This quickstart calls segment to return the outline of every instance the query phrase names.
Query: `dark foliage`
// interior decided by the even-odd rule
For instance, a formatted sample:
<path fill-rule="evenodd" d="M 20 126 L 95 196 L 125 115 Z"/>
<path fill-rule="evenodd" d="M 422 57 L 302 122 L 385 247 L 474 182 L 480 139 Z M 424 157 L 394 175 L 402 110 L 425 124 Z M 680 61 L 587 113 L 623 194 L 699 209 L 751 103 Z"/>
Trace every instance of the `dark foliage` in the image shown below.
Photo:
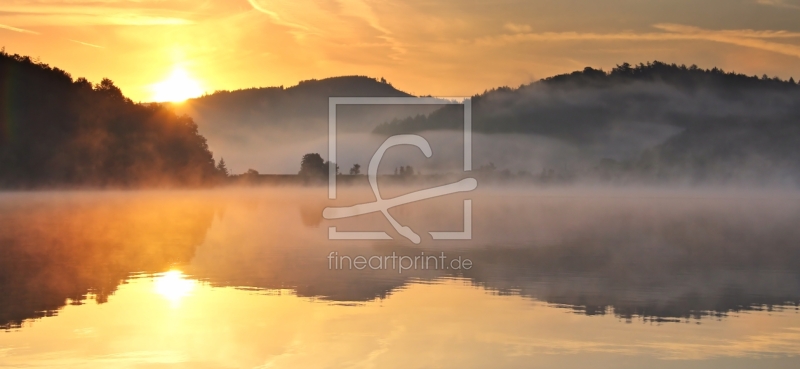
<path fill-rule="evenodd" d="M 708 122 L 710 117 L 721 117 L 726 120 L 737 119 L 750 121 L 769 118 L 796 121 L 800 116 L 799 106 L 800 88 L 793 80 L 785 81 L 775 78 L 749 76 L 726 72 L 716 68 L 708 70 L 693 67 L 655 62 L 635 66 L 625 63 L 615 68 L 610 73 L 588 67 L 581 71 L 552 77 L 514 89 L 502 86 L 472 97 L 473 129 L 478 132 L 495 133 L 529 133 L 545 135 L 573 142 L 586 143 L 593 141 L 597 135 L 618 121 L 635 120 L 675 125 L 684 128 Z M 427 116 L 421 115 L 380 125 L 374 132 L 385 134 L 444 129 L 461 129 L 463 122 L 463 108 L 459 105 L 446 106 Z M 754 111 L 744 115 L 739 112 L 713 111 L 709 97 L 733 104 L 753 105 Z M 673 106 L 682 99 L 691 100 L 692 106 Z M 778 94 L 768 107 L 760 97 L 769 98 Z M 688 108 L 709 109 L 706 113 Z"/>
<path fill-rule="evenodd" d="M 336 174 L 338 175 L 340 169 L 338 165 L 329 161 L 325 161 L 319 153 L 310 153 L 304 155 L 301 160 L 301 168 L 297 175 L 307 178 L 328 178 L 329 174 L 329 169 L 331 165 L 335 165 Z"/>
<path fill-rule="evenodd" d="M 177 115 L 171 110 L 159 104 L 136 104 L 124 96 L 111 80 L 105 79 L 94 86 L 83 78 L 73 79 L 67 72 L 33 60 L 27 56 L 11 55 L 3 52 L 0 57 L 0 187 L 14 187 L 84 186 L 103 187 L 198 185 L 209 183 L 218 176 L 204 137 L 199 134 L 196 125 L 190 117 Z"/>
<path fill-rule="evenodd" d="M 320 177 L 327 176 L 328 172 L 328 168 L 325 162 L 322 158 L 319 153 L 311 153 L 303 155 L 301 162 L 301 168 L 298 174 L 305 177 Z"/>
<path fill-rule="evenodd" d="M 607 144 L 608 138 L 619 132 L 636 132 L 659 126 L 674 130 L 677 134 L 642 153 L 641 158 L 626 158 L 630 162 L 625 171 L 662 179 L 687 176 L 699 180 L 759 179 L 768 176 L 800 178 L 800 87 L 791 79 L 787 81 L 776 78 L 750 76 L 726 72 L 717 68 L 703 69 L 693 66 L 667 64 L 658 61 L 636 66 L 625 63 L 608 72 L 590 68 L 549 78 L 515 89 L 504 87 L 485 92 L 472 98 L 473 130 L 477 132 L 534 134 L 557 139 L 583 148 Z M 435 130 L 457 130 L 463 127 L 463 106 L 450 104 L 426 116 L 422 115 L 379 125 L 373 132 L 381 134 L 393 134 Z"/>

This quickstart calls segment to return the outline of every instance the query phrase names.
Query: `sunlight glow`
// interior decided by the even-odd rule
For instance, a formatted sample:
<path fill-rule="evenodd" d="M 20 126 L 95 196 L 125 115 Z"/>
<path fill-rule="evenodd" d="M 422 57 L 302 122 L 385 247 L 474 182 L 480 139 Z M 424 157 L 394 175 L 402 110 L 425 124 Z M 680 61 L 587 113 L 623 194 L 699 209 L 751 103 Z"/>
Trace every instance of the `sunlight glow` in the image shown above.
<path fill-rule="evenodd" d="M 185 279 L 182 271 L 172 270 L 162 274 L 156 278 L 154 290 L 168 300 L 174 304 L 176 304 L 184 297 L 188 296 L 195 287 L 196 281 L 187 279 Z"/>
<path fill-rule="evenodd" d="M 175 68 L 169 78 L 152 86 L 154 92 L 153 101 L 160 102 L 179 102 L 184 101 L 190 98 L 198 97 L 202 95 L 203 91 L 199 83 L 194 79 L 182 68 Z"/>

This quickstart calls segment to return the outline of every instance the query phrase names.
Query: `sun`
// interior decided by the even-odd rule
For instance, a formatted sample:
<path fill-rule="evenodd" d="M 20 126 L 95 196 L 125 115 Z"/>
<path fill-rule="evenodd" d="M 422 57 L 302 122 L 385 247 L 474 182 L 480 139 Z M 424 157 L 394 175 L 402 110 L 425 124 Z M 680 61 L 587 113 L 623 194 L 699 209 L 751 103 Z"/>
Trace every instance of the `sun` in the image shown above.
<path fill-rule="evenodd" d="M 182 68 L 175 68 L 167 79 L 152 86 L 154 92 L 153 101 L 160 102 L 181 102 L 188 99 L 201 96 L 203 92 L 199 83 L 195 80 Z"/>

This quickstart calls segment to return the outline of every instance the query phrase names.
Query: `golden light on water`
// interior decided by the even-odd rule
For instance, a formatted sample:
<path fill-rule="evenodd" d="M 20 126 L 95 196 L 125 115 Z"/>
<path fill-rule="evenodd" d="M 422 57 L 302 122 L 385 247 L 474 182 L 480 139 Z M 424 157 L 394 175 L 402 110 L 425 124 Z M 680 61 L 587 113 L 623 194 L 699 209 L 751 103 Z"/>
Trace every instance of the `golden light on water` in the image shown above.
<path fill-rule="evenodd" d="M 203 91 L 199 82 L 190 76 L 188 72 L 182 68 L 177 67 L 173 70 L 171 74 L 167 79 L 152 86 L 154 94 L 152 100 L 159 102 L 179 102 L 184 101 L 190 98 L 198 97 L 202 95 Z"/>
<path fill-rule="evenodd" d="M 171 270 L 161 275 L 155 279 L 154 288 L 155 292 L 162 296 L 173 304 L 177 304 L 186 296 L 190 295 L 196 284 L 197 281 L 186 279 L 181 271 Z"/>
<path fill-rule="evenodd" d="M 682 298 L 706 280 L 708 291 L 731 285 L 737 288 L 736 306 L 745 306 L 751 293 L 794 296 L 793 278 L 772 289 L 764 287 L 779 275 L 751 269 L 741 279 L 715 267 L 705 268 L 697 278 L 651 268 L 621 269 L 627 275 L 607 285 L 584 273 L 551 283 L 537 274 L 494 274 L 501 266 L 510 272 L 537 257 L 564 260 L 563 254 L 578 258 L 577 263 L 554 264 L 572 272 L 599 251 L 624 259 L 630 247 L 617 242 L 619 229 L 675 229 L 673 225 L 724 213 L 724 220 L 703 224 L 710 234 L 730 234 L 732 228 L 746 230 L 751 219 L 766 219 L 768 214 L 792 214 L 774 225 L 777 236 L 756 237 L 758 246 L 796 234 L 785 230 L 797 223 L 798 202 L 760 197 L 732 204 L 726 199 L 681 201 L 661 195 L 630 198 L 607 195 L 589 201 L 583 192 L 537 192 L 537 196 L 502 197 L 486 192 L 474 196 L 475 205 L 494 226 L 474 236 L 483 245 L 489 237 L 502 244 L 526 239 L 521 236 L 535 234 L 534 242 L 556 244 L 542 251 L 504 253 L 499 246 L 480 259 L 487 271 L 478 278 L 444 276 L 430 280 L 423 274 L 328 270 L 328 229 L 307 224 L 299 211 L 317 206 L 310 188 L 206 193 L 200 202 L 198 192 L 69 193 L 65 194 L 31 194 L 23 201 L 0 203 L 0 224 L 6 225 L 2 247 L 12 255 L 34 255 L 27 259 L 47 261 L 50 268 L 34 276 L 16 271 L 21 286 L 44 286 L 10 293 L 6 304 L 29 315 L 21 326 L 0 335 L 0 363 L 5 367 L 94 368 L 174 367 L 283 368 L 351 367 L 400 368 L 529 367 L 531 362 L 546 368 L 582 368 L 588 363 L 621 362 L 620 368 L 658 367 L 730 368 L 734 360 L 765 367 L 791 366 L 800 355 L 800 312 L 794 307 L 733 311 L 718 316 L 664 321 L 622 316 L 640 304 L 657 304 L 683 311 L 696 302 Z M 588 295 L 594 301 L 615 301 L 623 313 L 586 314 L 571 303 Z M 444 200 L 421 203 L 432 217 L 417 217 L 435 229 L 455 218 L 429 209 L 444 209 Z M 129 262 L 113 270 L 165 271 L 157 274 L 135 273 L 124 283 L 118 284 L 117 274 L 90 273 L 118 260 Z M 76 287 L 93 293 L 83 301 L 67 300 L 57 307 L 40 303 L 75 296 Z M 568 243 L 571 232 L 598 242 L 587 244 L 589 255 Z M 511 275 L 527 288 L 499 294 Z M 385 226 L 385 218 L 363 218 L 362 230 Z M 616 264 L 585 273 L 617 273 Z M 356 245 L 341 254 L 365 253 L 368 249 Z M 522 263 L 490 263 L 485 256 Z M 696 253 L 685 259 L 694 264 L 705 260 Z M 56 314 L 40 317 L 42 309 L 57 309 Z M 640 284 L 643 275 L 659 284 Z M 343 190 L 342 196 L 370 196 Z M 54 260 L 73 262 L 71 269 Z M 682 240 L 677 231 L 670 231 L 674 240 Z M 776 265 L 765 256 L 761 265 Z M 497 217 L 514 210 L 515 217 Z M 714 294 L 704 301 L 718 303 Z M 749 214 L 734 211 L 746 207 Z"/>

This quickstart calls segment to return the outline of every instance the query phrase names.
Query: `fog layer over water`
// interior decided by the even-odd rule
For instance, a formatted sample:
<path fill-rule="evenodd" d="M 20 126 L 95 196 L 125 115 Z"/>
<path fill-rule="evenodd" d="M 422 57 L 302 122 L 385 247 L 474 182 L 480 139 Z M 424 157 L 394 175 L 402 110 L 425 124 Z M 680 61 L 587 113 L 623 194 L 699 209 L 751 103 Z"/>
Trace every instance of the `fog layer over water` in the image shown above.
<path fill-rule="evenodd" d="M 287 356 L 289 351 L 310 352 L 330 338 L 331 323 L 340 318 L 341 356 L 332 362 L 367 357 L 355 348 L 373 346 L 359 337 L 396 337 L 375 362 L 420 365 L 414 361 L 385 361 L 412 350 L 427 355 L 433 342 L 461 337 L 463 346 L 439 346 L 438 353 L 454 355 L 474 346 L 475 360 L 492 358 L 504 367 L 520 367 L 526 358 L 548 355 L 549 366 L 575 365 L 596 355 L 617 357 L 622 366 L 679 367 L 667 358 L 692 359 L 693 366 L 725 366 L 728 358 L 756 359 L 769 357 L 772 364 L 790 366 L 800 344 L 797 304 L 800 300 L 800 195 L 792 191 L 562 188 L 538 189 L 480 188 L 473 192 L 404 205 L 389 210 L 393 217 L 423 237 L 419 246 L 398 235 L 380 213 L 329 221 L 321 217 L 323 208 L 375 201 L 367 186 L 340 187 L 338 200 L 329 201 L 326 187 L 233 189 L 209 191 L 3 193 L 0 197 L 0 322 L 10 332 L 0 342 L 6 360 L 41 359 L 52 350 L 41 343 L 42 335 L 90 329 L 86 337 L 118 342 L 91 355 L 123 355 L 131 344 L 140 352 L 153 349 L 145 338 L 168 311 L 179 314 L 171 334 L 180 342 L 183 334 L 216 335 L 217 327 L 244 335 L 221 339 L 226 345 L 241 339 L 273 347 L 266 351 L 239 352 L 242 366 L 257 366 L 269 362 L 320 365 L 305 355 Z M 332 269 L 330 254 L 343 256 L 438 255 L 472 261 L 470 269 Z M 213 363 L 209 349 L 169 346 L 173 352 L 132 362 Z M 472 240 L 463 241 L 433 241 L 427 231 L 463 231 L 463 199 L 472 200 Z M 328 240 L 331 225 L 342 231 L 386 231 L 393 240 Z M 122 319 L 139 328 L 125 335 L 125 344 L 108 329 Z M 430 333 L 404 333 L 414 320 L 428 324 Z M 92 312 L 97 306 L 121 315 L 110 321 Z M 384 198 L 408 192 L 407 187 L 385 187 Z M 76 361 L 88 340 L 73 341 Z M 280 337 L 296 337 L 291 351 Z M 29 348 L 23 350 L 12 337 L 23 337 Z M 453 327 L 452 335 L 432 332 L 448 326 Z M 368 316 L 402 325 L 379 324 Z M 409 321 L 399 311 L 416 314 Z M 641 331 L 642 322 L 654 330 Z M 253 308 L 233 311 L 235 305 Z M 218 314 L 237 314 L 237 320 Z"/>

